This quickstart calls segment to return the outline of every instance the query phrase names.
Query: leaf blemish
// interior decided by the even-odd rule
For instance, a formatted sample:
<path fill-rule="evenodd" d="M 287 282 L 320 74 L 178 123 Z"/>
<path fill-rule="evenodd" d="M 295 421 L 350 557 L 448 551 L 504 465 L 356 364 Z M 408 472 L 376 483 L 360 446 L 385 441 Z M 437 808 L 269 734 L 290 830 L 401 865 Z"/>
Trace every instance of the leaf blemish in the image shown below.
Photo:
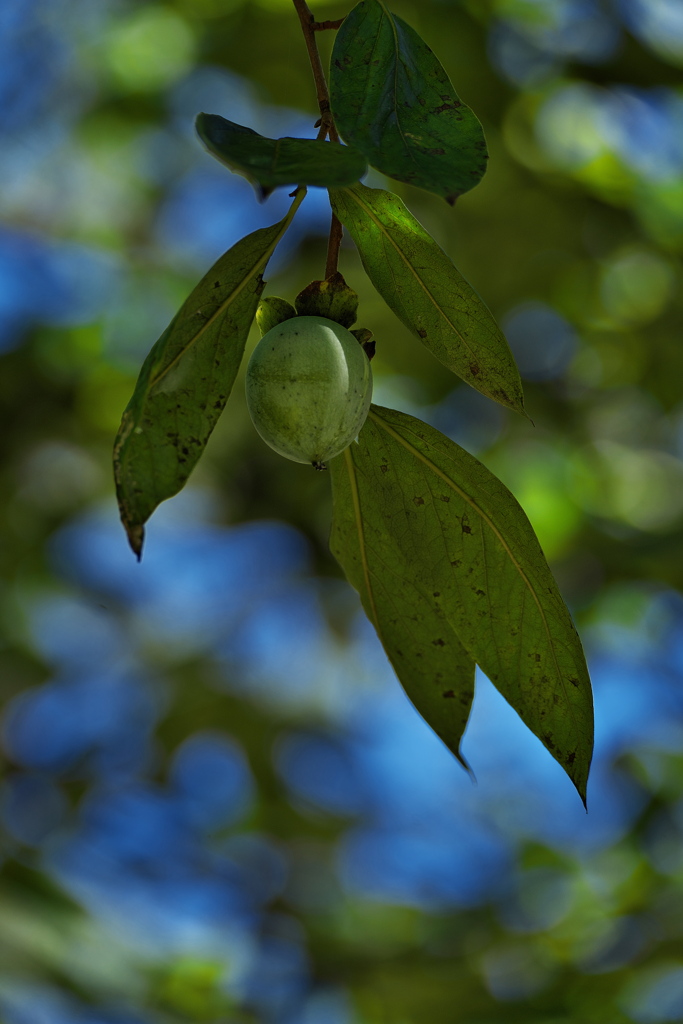
<path fill-rule="evenodd" d="M 442 693 L 442 697 L 448 699 L 454 699 L 456 695 L 453 689 L 452 689 L 445 691 Z"/>
<path fill-rule="evenodd" d="M 420 497 L 421 496 L 417 496 L 413 498 L 413 500 L 414 504 L 418 506 L 424 505 L 424 498 Z"/>
<path fill-rule="evenodd" d="M 438 638 L 438 639 L 432 641 L 433 646 L 441 646 L 441 647 L 445 646 L 445 642 L 442 638 Z"/>

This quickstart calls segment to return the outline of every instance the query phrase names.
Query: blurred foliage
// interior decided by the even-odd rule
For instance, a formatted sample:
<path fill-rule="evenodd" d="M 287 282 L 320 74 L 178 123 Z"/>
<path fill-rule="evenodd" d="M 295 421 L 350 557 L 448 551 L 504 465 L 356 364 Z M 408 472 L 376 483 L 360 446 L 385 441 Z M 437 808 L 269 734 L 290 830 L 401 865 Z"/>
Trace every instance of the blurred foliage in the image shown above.
<path fill-rule="evenodd" d="M 263 1024 L 644 1023 L 683 1020 L 683 379 L 681 261 L 683 246 L 683 34 L 676 0 L 396 0 L 392 7 L 433 45 L 459 93 L 483 122 L 492 159 L 482 183 L 447 213 L 438 199 L 405 185 L 400 194 L 483 297 L 505 328 L 523 373 L 531 425 L 456 382 L 403 328 L 368 285 L 352 248 L 343 249 L 341 271 L 360 296 L 359 324 L 376 336 L 375 400 L 421 416 L 473 452 L 511 488 L 530 515 L 586 642 L 596 692 L 597 752 L 585 815 L 561 772 L 481 676 L 464 748 L 475 752 L 476 787 L 409 707 L 328 551 L 329 480 L 270 452 L 251 427 L 238 387 L 188 488 L 152 518 L 144 563 L 135 565 L 117 520 L 109 466 L 112 439 L 142 358 L 203 271 L 241 235 L 280 218 L 289 200 L 279 191 L 260 207 L 247 183 L 212 161 L 193 136 L 193 117 L 207 108 L 270 137 L 314 134 L 315 100 L 299 25 L 288 0 L 177 0 L 164 3 L 6 0 L 0 13 L 0 331 L 2 400 L 0 682 L 4 706 L 0 852 L 0 1013 L 5 1024 L 170 1024 L 185 1021 Z M 290 240 L 271 268 L 266 292 L 292 298 L 323 271 L 329 211 L 323 191 L 310 189 Z M 319 18 L 339 18 L 349 7 L 326 1 L 311 4 Z M 333 33 L 320 33 L 320 48 L 329 55 Z"/>

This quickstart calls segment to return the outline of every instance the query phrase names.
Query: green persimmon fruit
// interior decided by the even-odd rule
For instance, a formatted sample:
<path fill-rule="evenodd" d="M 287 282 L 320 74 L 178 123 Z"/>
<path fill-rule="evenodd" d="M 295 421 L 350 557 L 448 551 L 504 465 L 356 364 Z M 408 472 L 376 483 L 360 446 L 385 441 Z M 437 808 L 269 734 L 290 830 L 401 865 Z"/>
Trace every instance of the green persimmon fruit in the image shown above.
<path fill-rule="evenodd" d="M 372 375 L 369 361 L 357 339 L 340 324 L 321 316 L 299 316 L 287 320 L 275 326 L 264 335 L 251 356 L 246 373 L 246 392 L 248 409 L 257 432 L 270 447 L 286 458 L 323 469 L 326 461 L 344 450 L 357 436 L 367 416 L 372 396 Z"/>

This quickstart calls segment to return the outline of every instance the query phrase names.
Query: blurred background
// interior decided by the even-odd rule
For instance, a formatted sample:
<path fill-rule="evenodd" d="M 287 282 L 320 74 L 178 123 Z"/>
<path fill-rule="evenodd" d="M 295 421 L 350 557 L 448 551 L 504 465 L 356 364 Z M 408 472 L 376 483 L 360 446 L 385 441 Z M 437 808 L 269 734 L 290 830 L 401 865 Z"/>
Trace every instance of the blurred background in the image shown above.
<path fill-rule="evenodd" d="M 377 336 L 375 401 L 417 414 L 472 451 L 512 489 L 532 520 L 586 644 L 595 690 L 598 739 L 586 814 L 564 774 L 482 676 L 464 749 L 478 780 L 473 784 L 410 706 L 327 547 L 331 508 L 328 479 L 271 453 L 250 427 L 240 381 L 187 491 L 158 509 L 149 526 L 144 560 L 136 564 L 117 518 L 110 467 L 112 441 L 145 354 L 202 273 L 243 234 L 279 218 L 289 200 L 281 189 L 261 206 L 248 184 L 205 154 L 192 129 L 196 112 L 217 113 L 271 136 L 312 135 L 317 108 L 298 21 L 289 0 L 5 0 L 0 9 L 0 391 L 2 399 L 0 666 L 3 765 L 0 787 L 0 1018 L 4 1024 L 509 1024 L 651 1024 L 683 1020 L 683 377 L 681 270 L 683 239 L 683 10 L 677 0 L 394 0 L 392 8 L 424 35 L 484 125 L 492 159 L 483 183 L 451 209 L 427 193 L 392 183 L 501 320 L 520 365 L 533 427 L 459 383 L 409 336 L 367 284 L 352 247 L 343 249 L 341 269 L 361 298 L 359 323 Z M 267 273 L 267 293 L 289 297 L 323 273 L 329 212 L 323 190 L 312 189 Z M 320 20 L 345 15 L 346 3 L 311 0 Z M 328 56 L 334 33 L 317 37 Z"/>

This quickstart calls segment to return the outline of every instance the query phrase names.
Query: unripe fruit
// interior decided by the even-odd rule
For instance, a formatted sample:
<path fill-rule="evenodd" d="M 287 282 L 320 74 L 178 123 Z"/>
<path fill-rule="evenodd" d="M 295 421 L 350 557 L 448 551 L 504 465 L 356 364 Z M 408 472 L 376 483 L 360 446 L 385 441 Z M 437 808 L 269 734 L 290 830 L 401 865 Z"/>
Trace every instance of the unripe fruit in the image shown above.
<path fill-rule="evenodd" d="M 372 396 L 372 375 L 369 362 L 361 346 L 348 330 L 332 320 L 317 316 L 301 316 L 284 321 L 267 332 L 254 350 L 247 369 L 246 382 L 247 404 L 254 426 L 264 441 L 278 453 L 295 462 L 312 464 L 317 468 L 324 468 L 324 463 L 345 449 L 357 436 L 367 416 Z"/>

